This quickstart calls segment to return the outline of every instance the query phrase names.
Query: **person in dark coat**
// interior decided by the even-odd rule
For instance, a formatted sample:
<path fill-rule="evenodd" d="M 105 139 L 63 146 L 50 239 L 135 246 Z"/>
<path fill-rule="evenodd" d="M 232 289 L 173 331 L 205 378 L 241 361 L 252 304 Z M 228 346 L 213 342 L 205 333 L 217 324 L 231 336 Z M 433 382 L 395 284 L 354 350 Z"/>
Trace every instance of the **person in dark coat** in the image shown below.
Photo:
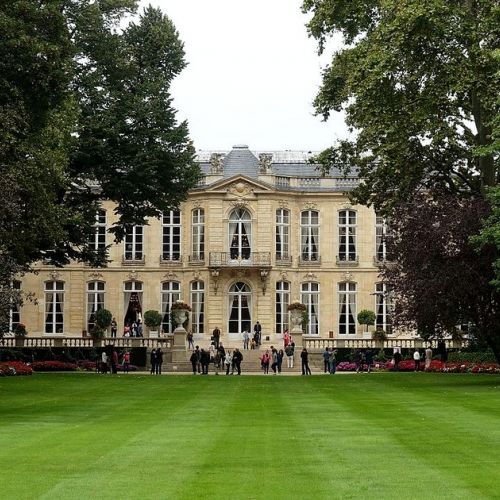
<path fill-rule="evenodd" d="M 256 341 L 257 345 L 261 345 L 262 335 L 262 327 L 258 320 L 254 326 L 254 338 Z"/>
<path fill-rule="evenodd" d="M 243 360 L 243 356 L 241 352 L 238 348 L 236 348 L 233 354 L 233 365 L 235 370 L 236 368 L 238 375 L 241 375 L 241 363 Z"/>
<path fill-rule="evenodd" d="M 393 355 L 394 363 L 394 369 L 395 371 L 399 371 L 399 365 L 402 359 L 402 355 L 399 349 L 395 351 Z"/>
<path fill-rule="evenodd" d="M 157 356 L 156 365 L 156 374 L 161 375 L 162 373 L 163 356 L 163 352 L 161 348 L 158 348 L 156 352 L 156 358 Z"/>
<path fill-rule="evenodd" d="M 195 376 L 197 372 L 198 358 L 198 353 L 197 351 L 193 351 L 190 357 L 190 361 L 192 365 L 192 371 Z"/>
<path fill-rule="evenodd" d="M 302 369 L 302 375 L 311 375 L 311 371 L 308 362 L 308 352 L 306 348 L 304 347 L 301 353 Z"/>
<path fill-rule="evenodd" d="M 368 348 L 365 352 L 365 362 L 367 366 L 367 371 L 368 373 L 372 371 L 371 370 L 373 363 L 373 354 L 372 350 Z"/>
<path fill-rule="evenodd" d="M 220 340 L 220 334 L 221 334 L 220 330 L 217 325 L 213 330 L 212 335 L 213 341 L 216 349 L 218 349 Z"/>
<path fill-rule="evenodd" d="M 156 349 L 152 349 L 151 353 L 150 354 L 150 360 L 151 368 L 150 372 L 151 374 L 155 374 L 156 370 L 157 357 L 156 353 Z"/>
<path fill-rule="evenodd" d="M 200 362 L 202 370 L 202 374 L 204 375 L 208 375 L 208 369 L 210 361 L 210 355 L 208 351 L 204 349 L 201 349 L 200 354 Z"/>
<path fill-rule="evenodd" d="M 119 359 L 117 350 L 115 349 L 114 348 L 111 357 L 111 367 L 112 371 L 111 372 L 112 374 L 116 374 L 117 372 L 117 367 Z"/>

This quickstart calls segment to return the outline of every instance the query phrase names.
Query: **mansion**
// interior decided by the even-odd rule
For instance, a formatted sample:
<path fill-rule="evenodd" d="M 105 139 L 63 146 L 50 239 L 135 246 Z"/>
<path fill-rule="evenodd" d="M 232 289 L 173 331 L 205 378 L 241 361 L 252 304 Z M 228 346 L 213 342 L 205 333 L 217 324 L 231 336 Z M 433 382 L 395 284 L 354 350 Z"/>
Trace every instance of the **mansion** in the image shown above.
<path fill-rule="evenodd" d="M 121 244 L 115 244 L 107 230 L 115 220 L 112 203 L 104 200 L 96 218 L 95 249 L 110 245 L 108 267 L 92 268 L 85 264 L 73 263 L 63 268 L 50 267 L 40 263 L 35 274 L 26 275 L 18 285 L 35 296 L 37 302 L 27 302 L 20 311 L 13 311 L 12 322 L 24 322 L 30 336 L 51 336 L 80 337 L 92 329 L 97 308 L 109 309 L 118 322 L 118 336 L 122 335 L 124 326 L 143 316 L 146 310 L 158 310 L 162 316 L 161 334 L 171 334 L 170 309 L 175 300 L 185 300 L 192 308 L 189 326 L 196 340 L 209 341 L 213 329 L 218 325 L 223 341 L 238 340 L 245 329 L 252 332 L 255 321 L 261 322 L 263 339 L 271 342 L 281 338 L 289 323 L 288 303 L 298 300 L 306 305 L 308 320 L 304 327 L 306 336 L 325 338 L 363 338 L 366 327 L 357 323 L 357 312 L 366 309 L 376 312 L 376 326 L 392 335 L 386 290 L 379 281 L 378 265 L 385 257 L 384 220 L 367 207 L 350 204 L 346 193 L 358 183 L 357 176 L 346 177 L 335 169 L 324 177 L 310 160 L 312 153 L 285 151 L 263 153 L 252 151 L 246 145 L 236 145 L 228 152 L 199 152 L 197 157 L 204 178 L 180 207 L 129 231 Z"/>

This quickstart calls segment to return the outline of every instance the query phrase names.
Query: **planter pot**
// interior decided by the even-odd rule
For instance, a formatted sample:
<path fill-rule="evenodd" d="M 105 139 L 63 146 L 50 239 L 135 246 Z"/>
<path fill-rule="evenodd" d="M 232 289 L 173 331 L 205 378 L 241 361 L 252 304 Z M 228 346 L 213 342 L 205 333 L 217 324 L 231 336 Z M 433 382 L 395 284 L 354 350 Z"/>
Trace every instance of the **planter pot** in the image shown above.
<path fill-rule="evenodd" d="M 188 320 L 189 316 L 189 310 L 187 309 L 175 309 L 172 311 L 172 315 L 174 319 L 176 324 L 178 325 L 176 329 L 176 330 L 182 328 L 184 331 L 184 329 L 182 325 Z"/>
<path fill-rule="evenodd" d="M 302 327 L 303 315 L 303 311 L 299 309 L 292 309 L 290 312 L 290 322 L 292 327 L 291 332 L 292 335 L 302 335 Z"/>

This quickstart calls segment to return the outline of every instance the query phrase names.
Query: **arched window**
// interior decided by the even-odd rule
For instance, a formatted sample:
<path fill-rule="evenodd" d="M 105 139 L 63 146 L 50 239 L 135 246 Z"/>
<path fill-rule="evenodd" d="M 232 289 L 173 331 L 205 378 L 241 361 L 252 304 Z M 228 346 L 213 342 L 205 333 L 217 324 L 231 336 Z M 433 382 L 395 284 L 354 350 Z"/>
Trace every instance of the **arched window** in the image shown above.
<path fill-rule="evenodd" d="M 181 214 L 179 210 L 171 210 L 163 214 L 162 223 L 163 236 L 162 239 L 162 260 L 167 261 L 176 261 L 180 260 L 181 252 Z"/>
<path fill-rule="evenodd" d="M 338 284 L 339 317 L 339 334 L 344 335 L 344 334 L 355 335 L 356 333 L 356 284 L 351 282 L 343 282 Z"/>
<path fill-rule="evenodd" d="M 172 304 L 181 299 L 180 286 L 180 282 L 170 281 L 162 283 L 161 303 L 162 311 L 162 323 L 161 327 L 163 333 L 172 333 L 172 327 L 170 319 L 170 313 Z"/>
<path fill-rule="evenodd" d="M 339 230 L 339 261 L 356 261 L 357 256 L 356 249 L 356 212 L 352 210 L 341 210 L 339 214 L 338 226 Z"/>
<path fill-rule="evenodd" d="M 392 308 L 391 291 L 389 287 L 382 283 L 376 283 L 375 288 L 375 293 L 376 329 L 383 329 L 388 335 L 392 334 L 391 310 Z"/>
<path fill-rule="evenodd" d="M 65 287 L 64 282 L 58 281 L 45 282 L 45 334 L 62 334 L 64 330 L 64 295 Z"/>
<path fill-rule="evenodd" d="M 142 320 L 143 289 L 143 283 L 136 281 L 129 281 L 124 283 L 124 310 L 126 311 L 124 319 L 124 325 L 130 327 L 135 322 L 140 319 Z"/>
<path fill-rule="evenodd" d="M 289 327 L 289 314 L 287 308 L 290 302 L 290 284 L 285 281 L 278 281 L 276 284 L 275 317 L 275 323 L 276 333 L 283 334 Z"/>
<path fill-rule="evenodd" d="M 251 333 L 251 288 L 246 284 L 242 282 L 237 282 L 229 289 L 229 313 L 228 330 L 229 334 L 233 334 L 233 339 L 239 339 L 239 335 L 245 330 Z"/>
<path fill-rule="evenodd" d="M 192 261 L 204 261 L 205 237 L 205 219 L 204 210 L 200 208 L 192 210 Z"/>
<path fill-rule="evenodd" d="M 308 324 L 304 326 L 306 327 L 305 333 L 311 335 L 315 335 L 319 334 L 319 284 L 314 282 L 306 282 L 301 285 L 301 302 L 307 306 Z"/>
<path fill-rule="evenodd" d="M 191 318 L 191 325 L 193 336 L 201 338 L 204 333 L 204 318 L 205 314 L 204 293 L 204 281 L 195 281 L 191 283 L 191 305 L 192 309 Z"/>
<path fill-rule="evenodd" d="M 301 213 L 301 261 L 319 261 L 319 211 L 308 210 Z"/>
<path fill-rule="evenodd" d="M 94 329 L 95 325 L 95 313 L 99 310 L 104 308 L 105 283 L 99 281 L 87 282 L 87 331 L 90 332 Z"/>
<path fill-rule="evenodd" d="M 276 225 L 275 246 L 275 250 L 276 260 L 279 261 L 288 260 L 290 256 L 289 253 L 289 230 L 290 218 L 289 211 L 285 209 L 277 209 L 276 212 Z"/>
<path fill-rule="evenodd" d="M 234 260 L 239 258 L 244 259 L 250 259 L 251 252 L 252 232 L 251 215 L 246 209 L 237 208 L 231 212 L 229 219 L 229 247 L 230 259 Z"/>

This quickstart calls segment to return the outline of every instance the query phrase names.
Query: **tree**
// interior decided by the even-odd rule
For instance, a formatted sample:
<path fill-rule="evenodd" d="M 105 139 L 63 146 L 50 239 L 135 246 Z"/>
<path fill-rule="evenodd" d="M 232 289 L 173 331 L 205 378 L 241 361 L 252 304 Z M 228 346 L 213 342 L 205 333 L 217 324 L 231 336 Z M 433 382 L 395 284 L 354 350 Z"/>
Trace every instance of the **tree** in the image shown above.
<path fill-rule="evenodd" d="M 6 201 L 0 207 L 0 261 L 11 262 L 16 273 L 29 270 L 32 263 L 41 259 L 56 265 L 63 265 L 72 260 L 84 261 L 96 266 L 106 264 L 106 252 L 95 252 L 90 243 L 94 231 L 95 215 L 101 198 L 116 202 L 119 220 L 111 230 L 119 241 L 128 226 L 145 222 L 146 217 L 157 217 L 164 211 L 179 205 L 190 188 L 195 186 L 200 176 L 186 123 L 177 124 L 169 89 L 172 79 L 185 67 L 183 46 L 171 21 L 157 9 L 147 8 L 143 14 L 122 29 L 125 14 L 136 14 L 137 0 L 54 0 L 49 2 L 15 1 L 0 4 L 0 143 L 1 187 Z M 12 273 L 0 285 L 4 290 L 13 278 Z M 9 311 L 2 308 L 0 314 L 5 319 Z"/>
<path fill-rule="evenodd" d="M 498 106 L 498 91 L 500 80 L 495 52 L 500 36 L 500 11 L 497 4 L 488 0 L 353 0 L 304 0 L 303 9 L 314 13 L 309 25 L 310 34 L 319 40 L 321 51 L 329 35 L 340 32 L 346 45 L 334 54 L 331 64 L 324 72 L 322 86 L 315 102 L 317 112 L 328 118 L 331 111 L 345 110 L 347 122 L 356 139 L 343 141 L 322 153 L 320 157 L 326 171 L 334 164 L 358 171 L 364 182 L 353 192 L 353 199 L 361 203 L 374 205 L 376 210 L 390 209 L 398 200 L 409 200 L 420 191 L 453 193 L 462 196 L 483 196 L 488 186 L 495 185 L 499 180 L 498 148 L 488 149 L 493 143 L 492 130 Z"/>
<path fill-rule="evenodd" d="M 358 323 L 362 325 L 366 325 L 366 332 L 368 332 L 368 326 L 373 325 L 375 324 L 376 316 L 374 312 L 369 310 L 362 310 L 358 313 L 357 317 Z"/>
<path fill-rule="evenodd" d="M 470 241 L 470 235 L 478 232 L 489 211 L 488 203 L 484 200 L 472 198 L 458 201 L 455 196 L 446 195 L 432 200 L 425 195 L 398 205 L 391 222 L 393 230 L 387 241 L 388 248 L 394 257 L 394 261 L 385 263 L 381 270 L 383 279 L 398 291 L 392 314 L 392 320 L 395 328 L 416 330 L 423 339 L 439 338 L 448 333 L 455 333 L 459 324 L 472 323 L 475 327 L 475 334 L 491 348 L 496 358 L 500 363 L 500 337 L 498 332 L 500 321 L 500 291 L 489 284 L 495 275 L 491 264 L 500 253 L 493 245 L 486 245 L 478 251 Z"/>
<path fill-rule="evenodd" d="M 491 246 L 491 234 L 484 233 L 483 247 L 475 254 L 469 240 L 481 230 L 481 219 L 490 213 L 485 196 L 500 180 L 499 155 L 499 109 L 498 90 L 500 82 L 498 43 L 500 36 L 500 10 L 497 3 L 486 0 L 304 0 L 303 11 L 314 13 L 309 25 L 309 33 L 319 41 L 320 52 L 332 34 L 342 34 L 344 47 L 334 54 L 331 64 L 324 72 L 322 86 L 315 100 L 317 112 L 327 118 L 331 112 L 344 110 L 354 139 L 341 141 L 318 156 L 325 172 L 334 165 L 357 172 L 362 182 L 352 193 L 352 201 L 373 206 L 377 212 L 391 218 L 397 235 L 393 245 L 395 265 L 384 269 L 384 273 L 394 290 L 400 324 L 417 328 L 421 336 L 435 335 L 436 329 L 453 328 L 461 318 L 470 318 L 498 355 L 499 330 L 492 321 L 498 314 L 498 302 L 494 291 L 489 283 L 492 279 L 491 267 L 499 255 Z M 415 224 L 435 225 L 437 240 L 431 240 L 425 229 L 417 233 L 428 248 L 422 247 L 404 221 L 403 216 L 411 217 Z M 453 206 L 465 208 L 454 212 L 457 235 L 446 233 L 444 227 Z M 468 303 L 456 285 L 464 282 L 460 271 L 465 272 L 467 288 L 478 292 L 477 298 L 467 293 Z M 475 222 L 468 219 L 474 212 L 479 218 Z M 412 252 L 412 243 L 420 250 Z"/>

